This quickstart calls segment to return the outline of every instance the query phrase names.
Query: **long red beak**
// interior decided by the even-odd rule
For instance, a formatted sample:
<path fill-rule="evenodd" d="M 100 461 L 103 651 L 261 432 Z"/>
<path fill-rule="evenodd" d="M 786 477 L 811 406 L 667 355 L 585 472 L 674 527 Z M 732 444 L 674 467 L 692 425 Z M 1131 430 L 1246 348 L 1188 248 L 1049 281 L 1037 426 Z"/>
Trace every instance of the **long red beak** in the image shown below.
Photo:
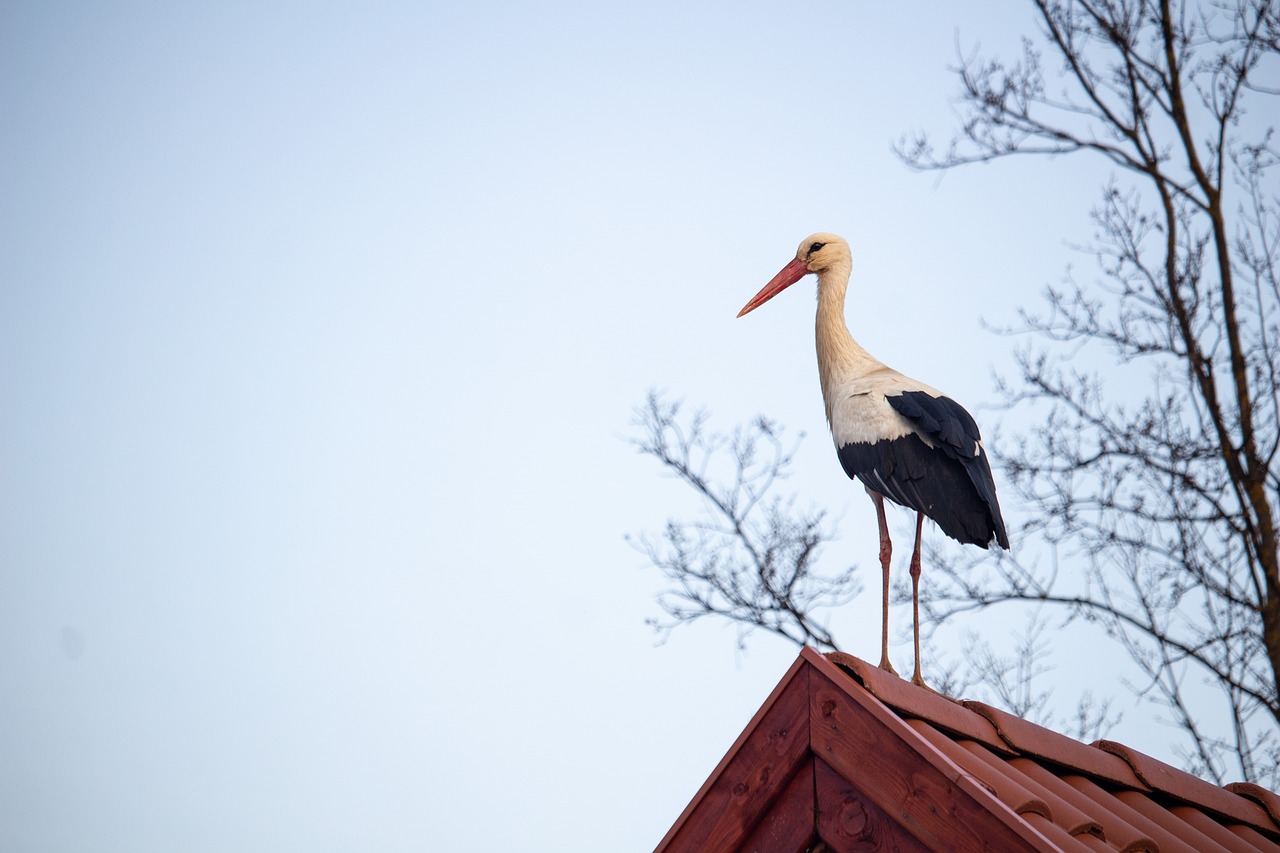
<path fill-rule="evenodd" d="M 776 275 L 742 308 L 736 317 L 741 317 L 763 304 L 797 281 L 809 272 L 805 263 L 801 258 L 796 258 L 789 263 Z"/>

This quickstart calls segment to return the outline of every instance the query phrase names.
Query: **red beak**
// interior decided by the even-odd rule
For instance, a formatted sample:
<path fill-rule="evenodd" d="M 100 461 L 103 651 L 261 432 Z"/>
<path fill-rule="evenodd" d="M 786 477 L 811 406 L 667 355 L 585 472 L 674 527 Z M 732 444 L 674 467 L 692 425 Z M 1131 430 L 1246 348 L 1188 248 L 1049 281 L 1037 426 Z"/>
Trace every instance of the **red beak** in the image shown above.
<path fill-rule="evenodd" d="M 741 317 L 763 304 L 797 281 L 809 272 L 805 262 L 801 258 L 796 258 L 789 263 L 762 288 L 742 309 L 737 316 Z"/>

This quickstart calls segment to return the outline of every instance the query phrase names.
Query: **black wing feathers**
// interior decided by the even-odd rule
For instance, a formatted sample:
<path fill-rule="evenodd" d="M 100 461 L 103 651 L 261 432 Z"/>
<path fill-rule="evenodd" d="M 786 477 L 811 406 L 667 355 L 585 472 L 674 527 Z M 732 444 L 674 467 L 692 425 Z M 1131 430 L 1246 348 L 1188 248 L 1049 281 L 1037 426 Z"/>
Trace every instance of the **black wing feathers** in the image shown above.
<path fill-rule="evenodd" d="M 937 522 L 944 532 L 961 542 L 987 547 L 993 537 L 1002 548 L 1010 547 L 996 497 L 994 483 L 976 422 L 957 402 L 945 397 L 934 397 L 922 391 L 911 391 L 884 398 L 894 410 L 910 421 L 919 433 L 869 444 L 848 444 L 837 450 L 846 472 L 895 502 L 924 513 Z"/>
<path fill-rule="evenodd" d="M 948 397 L 933 397 L 922 391 L 914 391 L 884 398 L 893 408 L 913 423 L 915 427 L 935 441 L 939 440 L 948 455 L 961 460 L 969 459 L 977 455 L 980 433 L 977 424 L 966 410 Z"/>

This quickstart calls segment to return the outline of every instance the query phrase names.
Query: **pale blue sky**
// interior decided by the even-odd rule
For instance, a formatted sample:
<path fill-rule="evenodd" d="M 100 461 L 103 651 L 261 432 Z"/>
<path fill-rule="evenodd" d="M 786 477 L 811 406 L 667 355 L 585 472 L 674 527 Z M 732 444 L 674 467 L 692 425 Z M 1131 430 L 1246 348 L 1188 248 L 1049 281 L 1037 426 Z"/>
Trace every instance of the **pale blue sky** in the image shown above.
<path fill-rule="evenodd" d="M 814 230 L 846 235 L 856 255 L 848 322 L 869 350 L 993 419 L 991 369 L 1009 365 L 1010 342 L 981 331 L 980 318 L 1001 322 L 1063 271 L 1105 171 L 1089 161 L 1012 162 L 938 177 L 911 173 L 890 152 L 905 131 L 952 129 L 956 47 L 1010 50 L 1030 25 L 1026 4 L 650 3 L 623 9 L 580 3 L 481 4 L 6 4 L 0 11 L 0 761 L 0 847 L 13 851 L 651 849 L 794 658 L 797 649 L 761 635 L 740 655 L 731 629 L 707 623 L 658 646 L 646 625 L 662 580 L 622 538 L 689 509 L 688 497 L 625 443 L 631 411 L 652 385 L 709 408 L 726 427 L 762 411 L 807 434 L 791 486 L 845 521 L 828 561 L 875 568 L 871 504 L 843 476 L 826 437 L 813 357 L 811 295 L 800 285 L 743 321 L 733 315 Z M 877 655 L 878 597 L 868 593 L 834 618 L 838 634 L 863 658 Z"/>

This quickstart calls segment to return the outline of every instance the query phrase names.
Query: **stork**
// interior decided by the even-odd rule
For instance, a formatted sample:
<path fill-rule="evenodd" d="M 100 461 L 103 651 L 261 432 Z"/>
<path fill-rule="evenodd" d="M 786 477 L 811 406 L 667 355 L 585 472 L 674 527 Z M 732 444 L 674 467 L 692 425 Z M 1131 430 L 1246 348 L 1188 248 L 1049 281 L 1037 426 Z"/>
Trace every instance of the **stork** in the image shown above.
<path fill-rule="evenodd" d="M 843 313 L 852 264 L 848 242 L 832 233 L 816 233 L 802 241 L 794 258 L 740 310 L 738 318 L 752 311 L 809 273 L 817 274 L 816 348 L 818 366 L 827 419 L 842 467 L 849 477 L 862 482 L 876 509 L 880 541 L 879 556 L 883 578 L 881 669 L 895 673 L 888 657 L 888 599 L 892 546 L 887 528 L 884 499 L 916 511 L 915 540 L 909 570 L 912 583 L 914 667 L 912 682 L 924 687 L 920 658 L 919 606 L 920 554 L 923 522 L 927 515 L 951 538 L 988 549 L 993 539 L 1003 549 L 1010 547 L 997 499 L 992 474 L 976 422 L 963 407 L 937 390 L 886 366 L 867 352 L 851 337 Z"/>

